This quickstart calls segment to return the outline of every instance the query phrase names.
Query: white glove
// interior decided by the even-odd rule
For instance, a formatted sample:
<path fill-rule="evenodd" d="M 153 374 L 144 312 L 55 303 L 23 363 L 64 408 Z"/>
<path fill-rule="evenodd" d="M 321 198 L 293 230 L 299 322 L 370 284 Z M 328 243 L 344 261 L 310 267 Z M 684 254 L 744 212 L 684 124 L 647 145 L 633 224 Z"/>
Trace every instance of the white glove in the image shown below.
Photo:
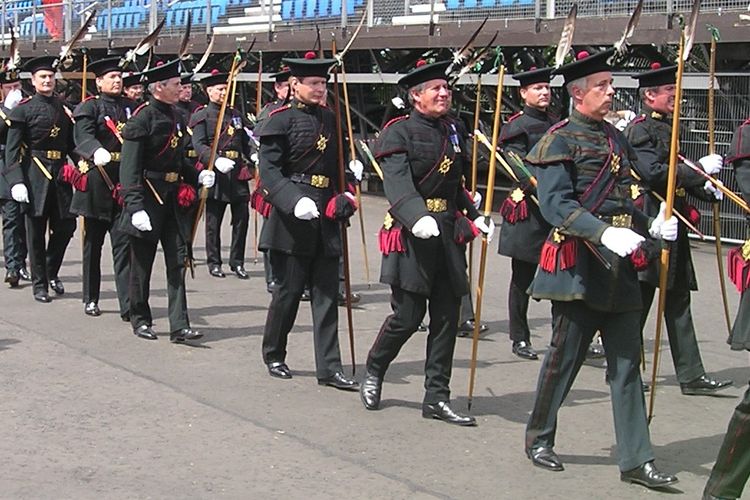
<path fill-rule="evenodd" d="M 215 160 L 214 166 L 223 174 L 227 174 L 229 172 L 233 169 L 235 165 L 235 161 L 225 157 L 220 157 Z"/>
<path fill-rule="evenodd" d="M 475 225 L 480 231 L 486 235 L 488 243 L 492 241 L 495 229 L 495 224 L 491 218 L 485 218 L 484 216 L 480 216 L 473 221 Z M 489 224 L 486 223 L 489 221 Z"/>
<path fill-rule="evenodd" d="M 256 165 L 257 165 L 259 161 L 258 154 L 256 153 L 252 153 L 250 157 L 250 160 Z"/>
<path fill-rule="evenodd" d="M 698 162 L 705 172 L 710 175 L 715 175 L 719 173 L 721 169 L 723 163 L 723 159 L 721 155 L 715 154 L 710 154 L 699 159 Z"/>
<path fill-rule="evenodd" d="M 106 149 L 102 148 L 98 148 L 94 153 L 93 158 L 95 165 L 101 167 L 107 165 L 111 160 L 111 154 Z"/>
<path fill-rule="evenodd" d="M 719 188 L 715 187 L 712 181 L 707 180 L 704 185 L 704 190 L 708 193 L 712 194 L 716 200 L 723 200 L 723 192 Z M 723 186 L 722 182 L 718 180 L 715 181 Z"/>
<path fill-rule="evenodd" d="M 397 96 L 393 98 L 392 97 L 391 103 L 398 109 L 403 109 L 405 108 L 405 104 L 402 98 Z"/>
<path fill-rule="evenodd" d="M 212 171 L 204 170 L 199 173 L 198 180 L 201 185 L 206 188 L 210 188 L 214 185 L 215 181 L 215 173 Z"/>
<path fill-rule="evenodd" d="M 615 126 L 618 130 L 623 131 L 632 120 L 636 118 L 636 114 L 632 111 L 628 110 L 624 110 L 622 111 L 618 111 L 617 113 L 620 118 L 615 124 Z"/>
<path fill-rule="evenodd" d="M 440 232 L 436 220 L 431 216 L 427 215 L 422 217 L 415 223 L 411 229 L 411 231 L 417 238 L 424 239 L 428 239 L 434 236 L 439 236 Z"/>
<path fill-rule="evenodd" d="M 661 202 L 659 212 L 649 228 L 649 233 L 653 238 L 662 239 L 669 241 L 673 241 L 677 239 L 678 223 L 677 219 L 673 216 L 668 220 L 665 220 L 665 216 L 666 206 L 665 202 Z"/>
<path fill-rule="evenodd" d="M 350 161 L 348 165 L 349 170 L 351 171 L 357 181 L 359 182 L 362 180 L 364 167 L 361 161 L 356 159 Z"/>
<path fill-rule="evenodd" d="M 477 190 L 474 194 L 473 199 L 473 204 L 476 210 L 480 208 L 482 200 L 482 196 Z"/>
<path fill-rule="evenodd" d="M 13 200 L 20 203 L 29 203 L 29 196 L 27 187 L 23 183 L 19 183 L 11 186 L 11 195 Z"/>
<path fill-rule="evenodd" d="M 151 231 L 152 227 L 150 222 L 150 218 L 148 214 L 145 210 L 140 210 L 132 214 L 131 218 L 131 222 L 133 226 L 140 231 Z"/>
<path fill-rule="evenodd" d="M 15 108 L 23 98 L 22 91 L 17 88 L 10 91 L 5 98 L 4 105 L 7 109 L 11 110 Z"/>
<path fill-rule="evenodd" d="M 316 204 L 313 200 L 308 197 L 302 197 L 296 204 L 294 208 L 294 216 L 299 219 L 304 220 L 310 220 L 321 217 Z"/>
<path fill-rule="evenodd" d="M 628 228 L 609 227 L 601 234 L 601 243 L 608 249 L 621 257 L 625 257 L 630 254 L 638 248 L 639 244 L 645 240 L 644 238 Z"/>

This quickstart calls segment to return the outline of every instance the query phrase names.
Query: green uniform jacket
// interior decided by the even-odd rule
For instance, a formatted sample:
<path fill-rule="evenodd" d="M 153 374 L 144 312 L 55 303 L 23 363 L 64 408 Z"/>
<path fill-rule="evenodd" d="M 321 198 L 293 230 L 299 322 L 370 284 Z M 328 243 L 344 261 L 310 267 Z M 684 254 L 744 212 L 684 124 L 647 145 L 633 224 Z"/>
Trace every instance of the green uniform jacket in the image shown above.
<path fill-rule="evenodd" d="M 468 218 L 473 220 L 479 216 L 463 186 L 464 178 L 469 176 L 470 163 L 465 143 L 451 118 L 431 119 L 415 111 L 410 115 L 393 122 L 383 130 L 376 145 L 376 155 L 384 175 L 383 183 L 385 194 L 390 204 L 389 212 L 400 230 L 405 249 L 401 252 L 391 252 L 383 256 L 380 281 L 413 292 L 429 296 L 435 281 L 449 279 L 456 297 L 460 297 L 470 292 L 466 272 L 465 245 L 456 243 L 454 234 L 457 212 L 465 210 Z M 424 240 L 416 237 L 409 231 L 419 219 L 428 215 L 434 216 L 438 224 L 441 235 Z M 447 199 L 447 210 L 440 212 L 429 212 L 425 199 Z"/>
<path fill-rule="evenodd" d="M 577 245 L 577 259 L 571 268 L 547 272 L 539 268 L 530 288 L 532 298 L 565 301 L 582 300 L 594 310 L 620 312 L 642 309 L 642 304 L 637 274 L 628 258 L 621 258 L 601 245 L 601 234 L 611 225 L 605 222 L 607 216 L 630 215 L 632 219 L 632 229 L 647 237 L 649 220 L 633 203 L 630 194 L 631 179 L 629 172 L 636 159 L 635 153 L 620 132 L 605 121 L 595 121 L 574 110 L 569 119 L 553 126 L 528 154 L 527 161 L 537 166 L 538 190 L 541 212 L 545 219 L 568 238 L 573 237 L 586 240 L 594 244 L 600 254 L 611 266 L 610 271 L 579 241 Z M 602 181 L 593 182 L 606 163 L 607 167 L 604 179 L 614 181 L 614 188 L 607 192 Z M 592 195 L 583 206 L 578 198 L 592 186 Z M 592 212 L 590 199 L 604 198 Z"/>
<path fill-rule="evenodd" d="M 629 124 L 624 133 L 638 156 L 638 162 L 634 168 L 641 179 L 640 185 L 646 190 L 643 202 L 643 211 L 653 218 L 658 214 L 660 202 L 647 192 L 652 191 L 659 193 L 665 200 L 669 161 L 669 149 L 672 119 L 671 115 L 663 115 L 645 107 L 644 113 Z M 670 244 L 670 256 L 668 288 L 677 287 L 681 289 L 697 290 L 697 281 L 691 257 L 687 228 L 682 222 L 679 226 L 677 240 Z M 684 215 L 688 213 L 687 193 L 706 201 L 712 201 L 714 196 L 706 194 L 703 188 L 705 180 L 686 165 L 679 163 L 677 171 L 677 190 L 674 208 Z M 655 259 L 647 269 L 639 274 L 639 280 L 647 282 L 658 288 L 660 263 Z"/>

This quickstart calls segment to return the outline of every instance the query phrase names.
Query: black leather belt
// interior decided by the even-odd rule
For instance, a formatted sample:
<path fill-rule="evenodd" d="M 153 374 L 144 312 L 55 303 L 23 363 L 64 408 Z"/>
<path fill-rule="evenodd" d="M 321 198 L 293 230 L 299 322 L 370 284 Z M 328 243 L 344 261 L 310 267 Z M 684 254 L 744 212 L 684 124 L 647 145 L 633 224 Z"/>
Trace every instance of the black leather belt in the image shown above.
<path fill-rule="evenodd" d="M 148 179 L 155 180 L 161 180 L 169 183 L 173 183 L 179 180 L 179 172 L 160 172 L 154 171 L 144 170 L 144 177 Z"/>
<path fill-rule="evenodd" d="M 314 187 L 322 189 L 327 188 L 330 186 L 331 181 L 329 177 L 322 175 L 315 174 L 311 175 L 299 173 L 295 173 L 290 176 L 290 180 L 297 183 L 302 183 L 307 184 Z"/>

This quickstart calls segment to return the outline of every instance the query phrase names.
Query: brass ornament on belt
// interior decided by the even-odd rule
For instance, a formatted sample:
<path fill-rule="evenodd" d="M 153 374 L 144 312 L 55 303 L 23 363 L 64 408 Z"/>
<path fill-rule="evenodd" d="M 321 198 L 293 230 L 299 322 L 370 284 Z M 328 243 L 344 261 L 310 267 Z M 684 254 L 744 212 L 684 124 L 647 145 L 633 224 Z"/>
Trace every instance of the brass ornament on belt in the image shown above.
<path fill-rule="evenodd" d="M 560 243 L 565 240 L 565 236 L 557 229 L 555 229 L 552 235 L 552 239 L 554 243 Z"/>
<path fill-rule="evenodd" d="M 453 160 L 448 158 L 446 155 L 438 167 L 438 172 L 443 175 L 446 175 L 449 171 L 453 163 Z"/>
<path fill-rule="evenodd" d="M 55 125 L 54 125 L 50 131 L 49 133 L 49 137 L 53 138 L 57 138 L 61 129 L 59 126 Z"/>
<path fill-rule="evenodd" d="M 324 152 L 327 146 L 328 140 L 326 137 L 321 134 L 318 139 L 316 143 L 316 149 L 321 152 Z"/>
<path fill-rule="evenodd" d="M 86 174 L 90 169 L 90 165 L 87 160 L 81 159 L 77 164 L 78 170 L 79 170 L 81 174 Z"/>
<path fill-rule="evenodd" d="M 390 213 L 386 211 L 386 214 L 384 218 L 383 227 L 385 230 L 389 230 L 393 227 L 394 220 Z"/>
<path fill-rule="evenodd" d="M 513 202 L 518 203 L 522 201 L 525 197 L 525 193 L 522 189 L 517 187 L 510 193 L 510 197 Z"/>

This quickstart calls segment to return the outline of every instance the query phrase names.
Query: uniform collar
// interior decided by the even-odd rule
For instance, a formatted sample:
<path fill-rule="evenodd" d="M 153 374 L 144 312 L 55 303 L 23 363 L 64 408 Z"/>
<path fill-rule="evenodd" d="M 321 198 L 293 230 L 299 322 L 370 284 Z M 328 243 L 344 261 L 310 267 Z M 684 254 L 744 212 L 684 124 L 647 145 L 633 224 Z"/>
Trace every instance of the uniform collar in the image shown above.
<path fill-rule="evenodd" d="M 149 100 L 150 104 L 155 107 L 159 110 L 166 113 L 172 113 L 173 109 L 173 106 L 164 102 L 159 100 L 152 96 Z"/>
<path fill-rule="evenodd" d="M 46 96 L 42 94 L 39 93 L 35 93 L 34 96 L 38 99 L 43 102 L 49 103 L 53 103 L 57 98 L 55 94 L 54 93 L 50 96 Z"/>
<path fill-rule="evenodd" d="M 320 105 L 314 104 L 307 104 L 300 101 L 296 99 L 293 99 L 289 102 L 293 109 L 297 109 L 306 113 L 312 114 L 316 112 Z"/>
<path fill-rule="evenodd" d="M 445 118 L 445 116 L 435 117 L 430 117 L 419 112 L 413 109 L 412 115 L 415 119 L 429 125 L 430 126 L 435 127 L 439 122 Z"/>
<path fill-rule="evenodd" d="M 670 115 L 660 112 L 654 110 L 649 107 L 644 105 L 644 112 L 643 110 L 644 115 L 654 119 L 658 121 L 667 121 Z"/>
<path fill-rule="evenodd" d="M 577 123 L 585 128 L 592 130 L 602 130 L 604 126 L 604 120 L 596 120 L 583 114 L 578 111 L 574 109 L 571 114 L 570 117 L 571 122 Z"/>
<path fill-rule="evenodd" d="M 523 114 L 531 117 L 536 119 L 545 121 L 549 119 L 547 112 L 531 106 L 525 105 L 523 109 Z"/>
<path fill-rule="evenodd" d="M 120 99 L 120 95 L 113 95 L 102 93 L 100 95 L 99 93 L 99 98 L 105 101 L 112 102 L 116 102 Z"/>

